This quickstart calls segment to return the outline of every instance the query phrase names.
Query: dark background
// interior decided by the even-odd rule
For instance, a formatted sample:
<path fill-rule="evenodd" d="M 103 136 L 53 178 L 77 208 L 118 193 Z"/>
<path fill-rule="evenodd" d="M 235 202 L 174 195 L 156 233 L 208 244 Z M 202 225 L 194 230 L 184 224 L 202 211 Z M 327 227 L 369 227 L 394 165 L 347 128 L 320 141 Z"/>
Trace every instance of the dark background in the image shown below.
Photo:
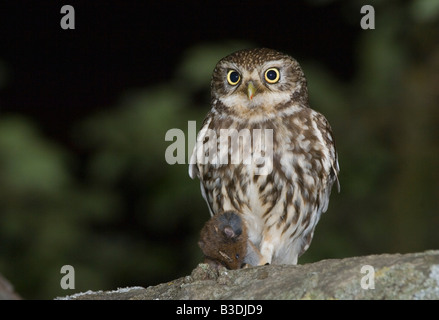
<path fill-rule="evenodd" d="M 65 139 L 67 126 L 97 110 L 109 108 L 126 88 L 155 84 L 172 79 L 185 51 L 200 43 L 210 43 L 227 40 L 242 40 L 257 45 L 294 53 L 298 57 L 305 57 L 319 61 L 343 80 L 351 78 L 355 70 L 353 55 L 356 34 L 362 32 L 358 25 L 349 25 L 344 21 L 340 2 L 332 2 L 324 6 L 315 6 L 303 1 L 287 6 L 279 2 L 238 1 L 206 6 L 196 1 L 175 1 L 147 4 L 143 1 L 84 1 L 64 2 L 42 1 L 33 4 L 29 1 L 7 1 L 2 4 L 2 23 L 1 34 L 3 59 L 13 71 L 13 79 L 2 95 L 2 111 L 7 112 L 23 112 L 39 120 L 51 136 Z M 76 16 L 76 30 L 63 30 L 60 26 L 61 15 L 60 10 L 64 4 L 74 5 Z"/>
<path fill-rule="evenodd" d="M 341 171 L 341 194 L 333 194 L 329 208 L 317 228 L 313 245 L 298 263 L 375 253 L 420 251 L 438 247 L 438 187 L 439 63 L 438 6 L 428 1 L 314 1 L 290 3 L 270 1 L 223 1 L 217 5 L 191 1 L 165 1 L 148 4 L 144 1 L 6 1 L 0 2 L 0 271 L 24 298 L 50 298 L 87 290 L 109 290 L 132 285 L 149 286 L 188 274 L 202 258 L 197 243 L 199 231 L 209 215 L 197 183 L 189 178 L 186 165 L 168 165 L 164 158 L 166 147 L 171 144 L 164 139 L 167 130 L 177 127 L 187 132 L 187 121 L 196 120 L 198 129 L 209 108 L 209 83 L 211 73 L 218 59 L 238 49 L 260 46 L 274 48 L 292 55 L 300 62 L 308 79 L 312 107 L 325 115 L 332 125 L 339 152 Z M 76 290 L 62 290 L 60 268 L 67 263 L 75 268 Z M 371 3 L 375 9 L 376 29 L 361 30 L 361 6 Z M 66 3 L 75 8 L 75 30 L 64 30 L 60 28 L 61 8 Z"/>

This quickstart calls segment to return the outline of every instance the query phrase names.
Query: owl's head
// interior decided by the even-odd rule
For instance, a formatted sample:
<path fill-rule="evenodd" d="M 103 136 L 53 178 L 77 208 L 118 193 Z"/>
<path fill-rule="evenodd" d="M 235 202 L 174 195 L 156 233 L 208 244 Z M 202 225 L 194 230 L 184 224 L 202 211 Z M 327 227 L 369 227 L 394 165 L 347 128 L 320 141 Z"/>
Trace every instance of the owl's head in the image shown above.
<path fill-rule="evenodd" d="M 306 106 L 308 102 L 308 94 L 305 76 L 298 62 L 290 56 L 271 49 L 262 48 L 238 51 L 220 60 L 215 67 L 212 78 L 211 89 L 213 102 L 228 110 L 238 116 L 257 116 L 273 114 L 285 108 L 290 108 L 293 104 Z"/>

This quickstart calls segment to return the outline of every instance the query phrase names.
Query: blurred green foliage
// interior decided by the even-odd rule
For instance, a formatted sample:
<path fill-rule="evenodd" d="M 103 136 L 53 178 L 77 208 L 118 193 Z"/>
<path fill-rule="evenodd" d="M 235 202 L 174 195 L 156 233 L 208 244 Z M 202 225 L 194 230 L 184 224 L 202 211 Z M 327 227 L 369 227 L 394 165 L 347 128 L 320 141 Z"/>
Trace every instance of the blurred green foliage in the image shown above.
<path fill-rule="evenodd" d="M 167 129 L 178 128 L 187 131 L 188 120 L 197 120 L 197 130 L 209 109 L 211 72 L 219 59 L 235 50 L 254 45 L 242 42 L 204 44 L 193 47 L 184 56 L 171 81 L 154 86 L 126 92 L 115 107 L 93 115 L 77 126 L 72 135 L 85 155 L 81 158 L 46 138 L 30 120 L 19 116 L 1 117 L 0 123 L 0 270 L 25 298 L 51 298 L 85 290 L 106 290 L 135 285 L 152 285 L 188 274 L 202 258 L 197 243 L 199 231 L 209 217 L 207 208 L 201 196 L 198 182 L 188 178 L 188 165 L 168 165 L 165 160 L 165 150 L 171 143 L 164 140 Z M 299 262 L 304 263 L 326 258 L 337 258 L 374 253 L 417 251 L 436 248 L 439 242 L 439 73 L 439 27 L 437 2 L 424 0 L 397 7 L 389 2 L 376 2 L 376 29 L 362 32 L 357 45 L 357 73 L 349 83 L 338 79 L 316 61 L 300 59 L 308 80 L 312 107 L 325 115 L 332 125 L 339 153 L 341 172 L 341 194 L 333 193 L 328 213 L 324 214 L 315 234 L 312 246 Z M 76 289 L 68 292 L 59 287 L 61 265 L 74 265 L 76 273 Z"/>

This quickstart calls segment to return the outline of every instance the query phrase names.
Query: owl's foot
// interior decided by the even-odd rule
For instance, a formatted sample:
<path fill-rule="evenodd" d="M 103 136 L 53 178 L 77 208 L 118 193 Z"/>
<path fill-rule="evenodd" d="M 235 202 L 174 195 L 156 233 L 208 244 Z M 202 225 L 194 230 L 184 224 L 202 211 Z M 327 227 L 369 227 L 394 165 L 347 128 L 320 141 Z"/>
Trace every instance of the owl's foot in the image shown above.
<path fill-rule="evenodd" d="M 262 258 L 260 261 L 259 265 L 267 265 L 271 264 L 272 260 L 273 252 L 274 250 L 273 245 L 267 242 L 262 242 L 260 253 L 261 253 Z"/>
<path fill-rule="evenodd" d="M 260 252 L 258 248 L 254 245 L 252 241 L 248 240 L 247 243 L 247 251 L 246 256 L 244 260 L 244 264 L 250 266 L 256 266 L 260 265 L 260 264 L 263 259 L 263 257 Z"/>
<path fill-rule="evenodd" d="M 269 265 L 271 264 L 271 260 L 269 263 L 266 259 L 262 259 L 258 265 L 259 266 L 264 266 Z"/>

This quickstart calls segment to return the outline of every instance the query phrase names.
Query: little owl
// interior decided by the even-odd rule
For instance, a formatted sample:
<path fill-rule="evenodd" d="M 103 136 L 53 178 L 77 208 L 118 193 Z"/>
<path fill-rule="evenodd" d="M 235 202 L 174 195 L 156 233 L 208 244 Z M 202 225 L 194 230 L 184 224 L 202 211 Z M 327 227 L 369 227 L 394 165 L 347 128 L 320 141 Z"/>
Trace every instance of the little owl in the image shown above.
<path fill-rule="evenodd" d="M 233 211 L 241 215 L 247 228 L 249 240 L 258 248 L 262 257 L 258 264 L 296 264 L 299 256 L 308 249 L 321 214 L 327 210 L 332 186 L 338 179 L 339 168 L 335 144 L 330 125 L 324 116 L 309 107 L 307 84 L 304 74 L 298 62 L 290 56 L 270 49 L 263 48 L 238 51 L 220 60 L 214 69 L 211 84 L 211 109 L 203 123 L 190 161 L 189 174 L 191 178 L 199 177 L 202 194 L 212 215 Z M 234 156 L 241 153 L 241 158 Z"/>

